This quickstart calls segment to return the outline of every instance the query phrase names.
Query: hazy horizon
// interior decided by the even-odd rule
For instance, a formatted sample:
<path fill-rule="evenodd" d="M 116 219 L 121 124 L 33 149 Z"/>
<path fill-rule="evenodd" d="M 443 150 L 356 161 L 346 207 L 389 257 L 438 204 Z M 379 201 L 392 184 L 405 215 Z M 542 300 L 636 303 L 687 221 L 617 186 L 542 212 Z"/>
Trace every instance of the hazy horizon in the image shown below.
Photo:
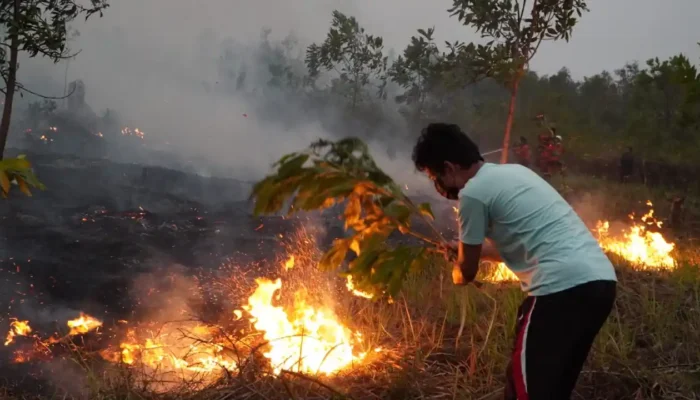
<path fill-rule="evenodd" d="M 225 165 L 244 166 L 243 170 L 265 171 L 271 162 L 282 154 L 306 146 L 311 140 L 328 135 L 312 117 L 301 126 L 290 127 L 258 118 L 247 95 L 212 93 L 202 88 L 218 84 L 216 62 L 221 54 L 221 43 L 227 37 L 242 45 L 257 46 L 263 26 L 272 29 L 272 37 L 278 40 L 292 32 L 299 40 L 299 53 L 311 42 L 323 40 L 330 24 L 331 12 L 335 9 L 356 17 L 369 33 L 384 37 L 386 49 L 400 53 L 417 29 L 435 26 L 437 42 L 479 39 L 446 12 L 452 1 L 385 0 L 381 2 L 326 0 L 310 0 L 296 3 L 268 0 L 254 2 L 212 0 L 201 4 L 182 0 L 112 1 L 103 18 L 94 17 L 74 23 L 81 35 L 69 45 L 82 53 L 68 65 L 67 80 L 84 80 L 87 90 L 87 103 L 98 113 L 107 108 L 115 110 L 131 125 L 176 145 L 179 150 L 190 155 L 205 156 Z M 576 27 L 571 42 L 544 43 L 530 68 L 541 74 L 552 74 L 566 66 L 576 78 L 621 68 L 625 63 L 654 57 L 665 58 L 683 52 L 696 62 L 699 56 L 700 27 L 691 20 L 700 13 L 700 2 L 693 0 L 674 0 L 672 6 L 651 0 L 588 0 L 590 10 Z M 52 64 L 44 60 L 22 60 L 19 76 L 28 87 L 49 95 L 62 95 L 66 63 Z M 407 157 L 403 155 L 389 168 L 405 174 Z M 293 104 L 286 104 L 291 112 L 296 112 Z"/>

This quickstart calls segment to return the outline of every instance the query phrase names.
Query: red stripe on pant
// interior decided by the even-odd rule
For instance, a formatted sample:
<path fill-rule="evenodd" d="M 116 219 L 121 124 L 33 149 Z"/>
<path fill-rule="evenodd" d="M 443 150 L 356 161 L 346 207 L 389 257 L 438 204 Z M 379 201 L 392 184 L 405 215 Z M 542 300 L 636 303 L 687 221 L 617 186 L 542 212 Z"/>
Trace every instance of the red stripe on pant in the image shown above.
<path fill-rule="evenodd" d="M 536 298 L 533 298 L 532 304 L 527 312 L 522 316 L 523 320 L 519 331 L 518 332 L 516 344 L 512 359 L 513 373 L 514 381 L 518 400 L 529 400 L 527 389 L 525 364 L 526 362 L 526 348 L 527 334 L 531 319 L 532 314 L 535 306 Z"/>

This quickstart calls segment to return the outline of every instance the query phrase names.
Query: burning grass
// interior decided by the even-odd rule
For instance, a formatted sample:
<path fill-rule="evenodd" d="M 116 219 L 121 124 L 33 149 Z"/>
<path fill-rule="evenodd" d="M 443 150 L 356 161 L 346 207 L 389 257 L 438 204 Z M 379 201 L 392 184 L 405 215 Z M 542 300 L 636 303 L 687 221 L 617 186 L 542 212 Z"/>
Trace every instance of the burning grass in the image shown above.
<path fill-rule="evenodd" d="M 68 334 L 43 336 L 31 327 L 31 321 L 13 320 L 6 341 L 17 362 L 51 369 L 48 374 L 55 387 L 62 388 L 69 397 L 99 399 L 133 398 L 248 399 L 352 398 L 486 398 L 500 391 L 511 345 L 514 317 L 523 294 L 499 265 L 484 269 L 482 280 L 493 283 L 480 291 L 471 287 L 456 289 L 442 281 L 442 264 L 411 275 L 402 293 L 391 301 L 369 301 L 352 288 L 352 282 L 330 279 L 316 270 L 317 250 L 311 234 L 302 232 L 287 243 L 287 254 L 278 260 L 275 271 L 243 273 L 236 264 L 218 271 L 215 281 L 198 280 L 198 286 L 213 285 L 217 297 L 224 300 L 216 319 L 202 317 L 190 309 L 175 313 L 189 316 L 178 320 L 167 310 L 160 310 L 160 318 L 136 322 L 118 321 L 111 326 L 85 314 L 65 323 Z M 652 225 L 651 214 L 644 220 L 635 220 L 620 234 L 599 231 L 602 246 L 612 253 L 620 278 L 618 302 L 610 319 L 599 337 L 577 391 L 581 399 L 635 398 L 690 398 L 700 390 L 700 349 L 700 276 L 693 260 L 676 260 L 672 242 L 653 251 L 655 241 L 643 241 Z M 68 369 L 84 379 L 79 391 L 57 378 Z M 185 303 L 168 302 L 170 309 L 187 308 Z M 463 315 L 467 324 L 462 334 L 459 322 Z M 626 251 L 645 245 L 643 253 Z M 662 254 L 640 258 L 638 254 Z M 182 295 L 171 291 L 167 296 Z"/>

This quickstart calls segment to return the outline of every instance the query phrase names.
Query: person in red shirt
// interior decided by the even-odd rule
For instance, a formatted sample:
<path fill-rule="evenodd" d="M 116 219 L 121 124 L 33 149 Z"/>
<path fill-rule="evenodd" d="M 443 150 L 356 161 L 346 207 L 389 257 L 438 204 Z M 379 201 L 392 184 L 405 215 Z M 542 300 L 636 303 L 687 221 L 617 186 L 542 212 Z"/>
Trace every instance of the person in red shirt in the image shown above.
<path fill-rule="evenodd" d="M 526 137 L 520 136 L 520 142 L 514 149 L 515 155 L 518 163 L 529 168 L 531 163 L 531 151 L 528 143 Z"/>
<path fill-rule="evenodd" d="M 549 143 L 548 147 L 548 151 L 550 155 L 548 166 L 548 176 L 558 173 L 563 175 L 564 166 L 563 165 L 562 158 L 564 149 L 563 146 L 563 141 L 561 136 L 556 135 L 553 140 Z"/>

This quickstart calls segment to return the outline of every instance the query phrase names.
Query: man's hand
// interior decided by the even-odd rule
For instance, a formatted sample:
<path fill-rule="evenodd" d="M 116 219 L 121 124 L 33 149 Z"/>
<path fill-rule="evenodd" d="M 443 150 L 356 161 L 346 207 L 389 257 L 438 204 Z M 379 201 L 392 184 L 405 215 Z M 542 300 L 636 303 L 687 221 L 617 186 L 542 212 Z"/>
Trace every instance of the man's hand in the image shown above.
<path fill-rule="evenodd" d="M 452 273 L 453 283 L 458 286 L 465 286 L 471 283 L 478 288 L 480 288 L 484 285 L 478 281 L 467 281 L 462 273 L 461 269 L 457 263 L 453 267 Z"/>

